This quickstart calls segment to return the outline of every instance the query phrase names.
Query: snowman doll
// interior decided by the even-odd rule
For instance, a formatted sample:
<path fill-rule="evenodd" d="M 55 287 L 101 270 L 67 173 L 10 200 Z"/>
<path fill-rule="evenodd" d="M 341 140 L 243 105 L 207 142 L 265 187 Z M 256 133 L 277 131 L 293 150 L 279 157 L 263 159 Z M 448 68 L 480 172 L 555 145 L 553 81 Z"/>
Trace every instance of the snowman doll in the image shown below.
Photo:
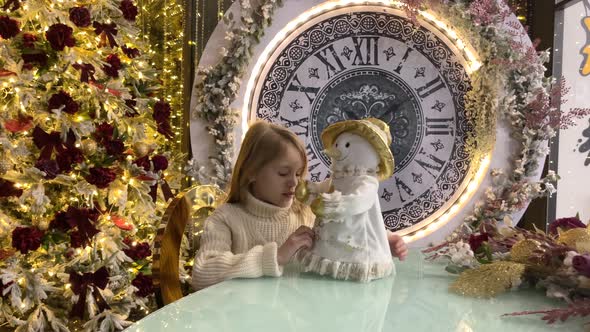
<path fill-rule="evenodd" d="M 394 160 L 389 148 L 391 141 L 388 125 L 382 121 L 374 118 L 359 120 L 350 120 L 334 123 L 323 131 L 321 137 L 326 153 L 331 159 L 331 179 L 323 183 L 301 182 L 297 188 L 296 197 L 306 203 L 311 203 L 312 210 L 316 215 L 314 230 L 316 235 L 314 247 L 310 250 L 302 252 L 298 255 L 305 271 L 309 271 L 339 279 L 367 282 L 376 279 L 385 277 L 395 272 L 380 207 L 378 191 L 380 180 L 385 180 L 393 174 Z"/>

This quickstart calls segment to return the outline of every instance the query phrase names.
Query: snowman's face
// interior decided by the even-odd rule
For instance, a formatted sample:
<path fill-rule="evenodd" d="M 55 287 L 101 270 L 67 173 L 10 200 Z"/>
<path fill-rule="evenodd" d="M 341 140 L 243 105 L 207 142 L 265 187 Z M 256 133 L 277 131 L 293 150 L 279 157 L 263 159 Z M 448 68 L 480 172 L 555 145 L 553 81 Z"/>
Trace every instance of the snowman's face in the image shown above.
<path fill-rule="evenodd" d="M 371 144 L 364 138 L 358 135 L 350 133 L 343 133 L 337 137 L 333 145 L 334 149 L 338 150 L 338 157 L 332 158 L 333 164 L 336 168 L 341 169 L 346 166 L 350 167 L 353 166 L 365 168 L 376 169 L 379 164 L 379 156 Z"/>

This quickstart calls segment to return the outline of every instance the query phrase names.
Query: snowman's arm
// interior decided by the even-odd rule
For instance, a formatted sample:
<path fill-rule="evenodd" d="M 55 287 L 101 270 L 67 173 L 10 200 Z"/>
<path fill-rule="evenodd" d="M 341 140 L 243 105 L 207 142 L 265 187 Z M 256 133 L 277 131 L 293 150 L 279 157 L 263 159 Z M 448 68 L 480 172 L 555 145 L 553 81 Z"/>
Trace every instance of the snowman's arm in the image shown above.
<path fill-rule="evenodd" d="M 352 193 L 345 195 L 335 194 L 323 194 L 322 198 L 324 205 L 324 213 L 329 216 L 337 218 L 340 217 L 355 215 L 368 211 L 375 203 L 379 186 L 379 181 L 374 177 L 370 176 L 366 176 L 359 180 L 356 188 Z"/>
<path fill-rule="evenodd" d="M 321 182 L 316 182 L 308 181 L 306 182 L 307 188 L 310 193 L 315 195 L 319 195 L 323 193 L 330 192 L 332 187 L 332 180 L 333 179 L 329 178 Z"/>
<path fill-rule="evenodd" d="M 324 181 L 320 182 L 314 182 L 307 180 L 299 182 L 296 188 L 296 198 L 301 202 L 308 205 L 316 198 L 323 193 L 329 192 L 333 189 L 331 177 Z"/>

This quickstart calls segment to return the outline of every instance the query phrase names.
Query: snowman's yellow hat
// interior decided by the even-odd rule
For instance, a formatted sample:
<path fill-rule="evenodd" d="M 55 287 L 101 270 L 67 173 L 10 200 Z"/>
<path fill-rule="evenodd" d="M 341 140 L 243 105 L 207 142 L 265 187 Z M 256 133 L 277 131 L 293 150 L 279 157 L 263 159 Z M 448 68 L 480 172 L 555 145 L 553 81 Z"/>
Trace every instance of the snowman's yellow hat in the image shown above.
<path fill-rule="evenodd" d="M 360 120 L 348 120 L 335 123 L 325 128 L 320 136 L 325 149 L 331 148 L 338 136 L 343 133 L 347 132 L 356 134 L 366 139 L 374 147 L 380 158 L 379 170 L 377 174 L 380 180 L 385 180 L 393 175 L 394 167 L 394 158 L 389 147 L 391 145 L 392 139 L 388 125 L 384 122 L 375 118 L 368 118 Z"/>

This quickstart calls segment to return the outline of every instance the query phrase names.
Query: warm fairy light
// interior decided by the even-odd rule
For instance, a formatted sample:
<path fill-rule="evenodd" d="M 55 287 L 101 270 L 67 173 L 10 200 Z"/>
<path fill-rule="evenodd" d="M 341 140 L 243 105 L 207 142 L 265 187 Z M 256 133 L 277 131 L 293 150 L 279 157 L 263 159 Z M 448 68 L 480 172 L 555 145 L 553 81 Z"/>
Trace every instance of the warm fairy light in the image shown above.
<path fill-rule="evenodd" d="M 478 189 L 486 174 L 491 161 L 491 155 L 487 155 L 481 162 L 477 171 L 461 195 L 456 201 L 456 203 L 441 216 L 421 229 L 413 233 L 403 236 L 403 237 L 407 244 L 429 235 L 440 228 L 456 215 L 470 198 L 471 198 L 477 189 Z"/>
<path fill-rule="evenodd" d="M 465 44 L 465 43 L 462 39 L 458 37 L 457 33 L 443 22 L 435 17 L 432 13 L 425 11 L 419 11 L 419 14 L 425 19 L 433 23 L 442 30 L 442 31 L 460 51 L 462 51 L 469 65 L 465 68 L 468 74 L 470 74 L 480 68 L 481 64 L 475 55 L 473 50 L 470 46 Z"/>

